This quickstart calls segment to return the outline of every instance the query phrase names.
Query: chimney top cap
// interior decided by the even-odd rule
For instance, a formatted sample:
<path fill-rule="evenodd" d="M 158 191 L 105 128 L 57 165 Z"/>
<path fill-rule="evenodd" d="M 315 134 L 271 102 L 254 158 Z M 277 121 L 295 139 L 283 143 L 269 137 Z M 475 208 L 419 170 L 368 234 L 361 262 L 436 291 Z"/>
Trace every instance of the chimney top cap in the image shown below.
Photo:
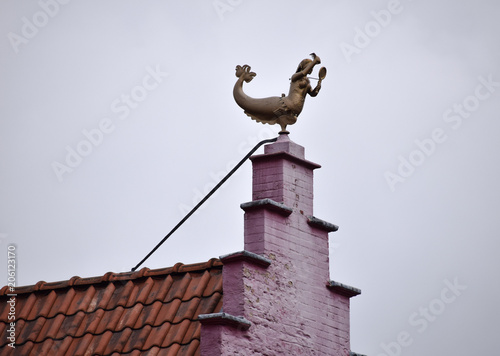
<path fill-rule="evenodd" d="M 296 157 L 301 159 L 305 159 L 305 150 L 303 146 L 299 145 L 292 141 L 286 133 L 280 133 L 278 139 L 275 143 L 264 146 L 264 150 L 265 154 L 269 154 L 281 152 L 285 152 L 290 154 Z"/>

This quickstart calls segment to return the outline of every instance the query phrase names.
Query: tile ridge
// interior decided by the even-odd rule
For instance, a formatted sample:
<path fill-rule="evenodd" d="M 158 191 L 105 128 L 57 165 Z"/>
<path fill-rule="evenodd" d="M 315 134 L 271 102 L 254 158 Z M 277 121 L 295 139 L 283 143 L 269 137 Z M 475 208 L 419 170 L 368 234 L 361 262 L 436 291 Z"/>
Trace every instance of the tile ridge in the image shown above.
<path fill-rule="evenodd" d="M 178 263 L 171 267 L 152 269 L 146 267 L 134 272 L 108 272 L 101 276 L 85 277 L 74 276 L 67 280 L 52 282 L 40 281 L 32 285 L 16 287 L 15 294 L 25 294 L 40 291 L 45 291 L 66 288 L 76 286 L 100 284 L 101 283 L 118 281 L 135 280 L 140 278 L 174 274 L 206 270 L 223 266 L 221 261 L 217 258 L 213 258 L 206 262 L 188 264 Z M 7 285 L 0 289 L 0 297 L 12 293 Z"/>

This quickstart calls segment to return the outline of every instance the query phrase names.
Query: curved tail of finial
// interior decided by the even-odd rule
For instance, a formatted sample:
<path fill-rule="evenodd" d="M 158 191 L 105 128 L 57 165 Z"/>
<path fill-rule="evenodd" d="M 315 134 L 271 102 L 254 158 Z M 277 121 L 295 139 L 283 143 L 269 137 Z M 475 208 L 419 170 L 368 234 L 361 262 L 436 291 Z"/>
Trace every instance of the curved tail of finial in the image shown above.
<path fill-rule="evenodd" d="M 236 67 L 236 75 L 238 79 L 235 84 L 233 90 L 233 96 L 236 102 L 244 111 L 246 115 L 259 122 L 273 124 L 277 122 L 278 117 L 274 111 L 278 109 L 282 106 L 281 97 L 255 98 L 250 97 L 243 92 L 243 82 L 251 82 L 256 75 L 256 73 L 250 71 L 251 67 L 247 65 L 237 66 Z"/>
<path fill-rule="evenodd" d="M 245 64 L 245 65 L 242 66 L 238 65 L 236 67 L 236 76 L 244 81 L 248 83 L 249 82 L 256 76 L 256 73 L 254 72 L 250 72 L 251 67 L 250 66 Z"/>
<path fill-rule="evenodd" d="M 246 64 L 242 66 L 238 65 L 236 67 L 236 75 L 238 79 L 235 84 L 233 90 L 233 95 L 235 100 L 239 106 L 246 110 L 251 110 L 256 100 L 246 95 L 243 90 L 243 82 L 247 83 L 253 80 L 256 75 L 256 73 L 250 71 L 251 67 Z"/>

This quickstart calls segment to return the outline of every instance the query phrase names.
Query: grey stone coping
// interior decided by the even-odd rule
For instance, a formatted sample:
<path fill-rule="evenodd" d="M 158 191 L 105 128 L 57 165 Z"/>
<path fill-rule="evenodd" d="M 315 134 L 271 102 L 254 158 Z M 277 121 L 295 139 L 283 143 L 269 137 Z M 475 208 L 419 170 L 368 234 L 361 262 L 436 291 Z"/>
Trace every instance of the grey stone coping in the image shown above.
<path fill-rule="evenodd" d="M 243 251 L 237 252 L 225 255 L 219 257 L 224 264 L 232 262 L 243 261 L 247 262 L 263 267 L 267 268 L 272 262 L 271 260 L 267 258 L 257 254 L 245 250 Z"/>
<path fill-rule="evenodd" d="M 265 208 L 279 213 L 284 216 L 289 216 L 293 212 L 292 208 L 288 207 L 282 203 L 280 203 L 268 198 L 264 198 L 266 199 L 251 201 L 252 202 L 242 203 L 240 206 L 245 212 L 253 209 L 260 208 Z"/>
<path fill-rule="evenodd" d="M 243 317 L 234 316 L 223 312 L 207 314 L 202 314 L 198 316 L 198 318 L 202 325 L 224 325 L 231 326 L 240 330 L 245 330 L 249 329 L 252 323 Z"/>
<path fill-rule="evenodd" d="M 320 219 L 313 216 L 308 216 L 308 224 L 328 232 L 333 232 L 337 231 L 339 227 L 338 226 Z"/>
<path fill-rule="evenodd" d="M 250 159 L 253 162 L 257 162 L 262 160 L 281 159 L 286 159 L 292 162 L 297 163 L 309 169 L 313 170 L 321 167 L 321 165 L 315 163 L 302 158 L 296 156 L 284 151 L 276 152 L 251 156 Z"/>
<path fill-rule="evenodd" d="M 350 298 L 358 295 L 361 294 L 361 290 L 357 288 L 346 285 L 338 282 L 332 281 L 328 281 L 327 283 L 327 287 L 331 290 L 339 294 L 346 296 Z"/>

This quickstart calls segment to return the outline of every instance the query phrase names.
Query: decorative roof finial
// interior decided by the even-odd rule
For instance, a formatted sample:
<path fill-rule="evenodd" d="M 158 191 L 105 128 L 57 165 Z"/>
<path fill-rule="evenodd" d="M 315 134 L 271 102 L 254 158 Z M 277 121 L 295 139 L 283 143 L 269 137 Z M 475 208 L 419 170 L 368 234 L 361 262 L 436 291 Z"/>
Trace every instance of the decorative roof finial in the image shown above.
<path fill-rule="evenodd" d="M 301 113 L 305 100 L 307 94 L 314 97 L 318 94 L 321 88 L 321 83 L 326 75 L 326 68 L 322 67 L 319 71 L 318 78 L 311 78 L 307 76 L 312 73 L 314 66 L 321 63 L 320 59 L 315 53 L 311 53 L 312 59 L 305 59 L 300 62 L 296 72 L 292 76 L 288 95 L 282 94 L 281 97 L 256 98 L 252 98 L 246 95 L 243 91 L 243 82 L 250 82 L 257 74 L 250 71 L 251 67 L 246 65 L 236 67 L 236 75 L 238 79 L 235 84 L 233 91 L 233 95 L 236 102 L 244 111 L 250 117 L 258 122 L 272 124 L 278 123 L 281 127 L 280 133 L 288 134 L 286 127 L 295 123 L 299 114 Z M 318 80 L 316 87 L 312 89 L 309 79 L 314 79 Z"/>

